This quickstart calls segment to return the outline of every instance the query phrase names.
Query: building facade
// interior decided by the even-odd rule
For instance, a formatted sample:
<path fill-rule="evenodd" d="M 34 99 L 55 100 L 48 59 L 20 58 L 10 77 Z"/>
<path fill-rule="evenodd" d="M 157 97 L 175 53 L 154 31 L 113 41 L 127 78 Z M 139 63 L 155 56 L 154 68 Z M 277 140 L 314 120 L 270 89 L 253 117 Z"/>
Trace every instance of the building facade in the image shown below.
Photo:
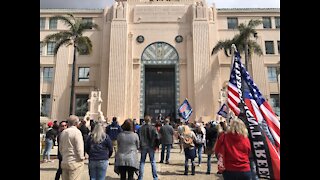
<path fill-rule="evenodd" d="M 241 23 L 248 23 L 250 19 L 260 19 L 264 22 L 256 28 L 258 33 L 256 40 L 263 50 L 263 56 L 253 54 L 249 66 L 253 79 L 276 112 L 280 115 L 279 103 L 280 89 L 278 81 L 280 65 L 280 9 L 220 9 L 207 5 L 205 1 L 194 0 L 159 1 L 139 0 L 126 0 L 128 1 L 114 2 L 113 6 L 102 9 L 40 9 L 40 120 L 44 122 L 50 119 L 61 121 L 67 118 L 69 114 L 71 74 L 73 55 L 73 46 L 61 47 L 56 56 L 53 55 L 54 41 L 43 45 L 41 42 L 46 35 L 55 33 L 67 29 L 63 23 L 51 17 L 58 15 L 65 15 L 70 12 L 76 17 L 98 24 L 99 28 L 87 31 L 83 34 L 91 39 L 93 46 L 93 52 L 89 55 L 77 55 L 76 70 L 75 94 L 73 102 L 76 115 L 83 117 L 88 109 L 89 92 L 100 89 L 103 102 L 101 108 L 104 115 L 110 119 L 114 116 L 119 117 L 119 121 L 123 122 L 125 118 L 142 118 L 145 114 L 170 116 L 178 118 L 177 109 L 186 97 L 194 110 L 190 119 L 206 121 L 216 118 L 216 113 L 224 100 L 222 89 L 225 82 L 229 80 L 231 58 L 226 56 L 222 51 L 211 56 L 212 49 L 219 40 L 230 39 L 240 32 L 235 28 Z"/>

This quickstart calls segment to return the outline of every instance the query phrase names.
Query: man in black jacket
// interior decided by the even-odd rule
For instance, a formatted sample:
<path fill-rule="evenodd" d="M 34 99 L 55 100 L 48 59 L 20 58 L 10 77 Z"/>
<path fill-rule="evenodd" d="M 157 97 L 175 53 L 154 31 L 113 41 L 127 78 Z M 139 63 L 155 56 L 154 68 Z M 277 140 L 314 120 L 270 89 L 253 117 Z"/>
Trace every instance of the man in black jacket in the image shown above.
<path fill-rule="evenodd" d="M 59 150 L 59 138 L 62 131 L 67 128 L 67 122 L 65 121 L 61 121 L 59 124 L 59 130 L 57 138 L 58 148 L 58 152 L 59 168 L 58 168 L 55 176 L 55 180 L 59 180 L 62 173 L 61 165 L 62 157 Z"/>
<path fill-rule="evenodd" d="M 152 175 L 154 180 L 158 180 L 158 178 L 156 170 L 156 162 L 154 156 L 155 152 L 154 148 L 156 139 L 159 139 L 159 136 L 156 129 L 151 124 L 151 118 L 148 114 L 144 119 L 145 123 L 144 125 L 140 127 L 139 132 L 141 156 L 140 163 L 139 171 L 139 175 L 138 180 L 142 180 L 143 178 L 145 161 L 146 159 L 146 155 L 149 154 L 149 158 L 151 163 L 152 171 Z"/>

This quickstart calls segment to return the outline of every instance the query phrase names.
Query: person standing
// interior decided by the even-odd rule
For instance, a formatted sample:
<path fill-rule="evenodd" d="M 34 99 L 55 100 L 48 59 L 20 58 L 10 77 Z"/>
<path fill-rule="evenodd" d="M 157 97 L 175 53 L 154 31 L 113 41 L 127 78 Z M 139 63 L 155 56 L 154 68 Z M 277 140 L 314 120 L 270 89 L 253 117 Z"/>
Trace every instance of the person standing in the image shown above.
<path fill-rule="evenodd" d="M 126 174 L 128 174 L 128 180 L 133 180 L 134 171 L 135 172 L 139 170 L 138 152 L 139 146 L 139 139 L 138 134 L 134 132 L 133 127 L 134 125 L 132 120 L 130 119 L 126 119 L 122 126 L 123 132 L 120 133 L 117 138 L 118 150 L 117 154 L 115 156 L 115 172 L 120 175 L 120 179 L 122 180 L 126 180 Z"/>
<path fill-rule="evenodd" d="M 117 117 L 113 117 L 112 120 L 112 121 L 111 125 L 107 126 L 106 131 L 106 132 L 109 136 L 112 141 L 112 145 L 114 149 L 115 154 L 117 151 L 117 137 L 120 132 L 122 132 L 122 128 L 119 125 L 117 119 Z"/>
<path fill-rule="evenodd" d="M 224 162 L 225 170 L 222 172 L 224 180 L 232 180 L 236 179 L 251 180 L 252 176 L 251 174 L 249 157 L 251 152 L 251 148 L 250 143 L 248 136 L 248 131 L 244 123 L 240 119 L 236 118 L 230 122 L 230 126 L 226 133 L 222 133 L 219 137 L 216 144 L 214 152 L 223 154 L 221 146 L 224 146 Z"/>
<path fill-rule="evenodd" d="M 179 142 L 180 153 L 182 153 L 183 147 L 183 143 L 181 137 L 182 134 L 184 130 L 183 128 L 182 121 L 184 120 L 180 119 L 178 128 L 177 129 L 178 136 Z"/>
<path fill-rule="evenodd" d="M 185 155 L 185 168 L 184 175 L 188 175 L 188 163 L 189 159 L 191 160 L 192 170 L 191 168 L 192 172 L 191 175 L 195 175 L 195 166 L 194 159 L 196 156 L 196 151 L 194 142 L 196 139 L 195 133 L 192 131 L 188 125 L 184 125 L 183 128 L 184 130 L 181 137 L 182 138 Z"/>
<path fill-rule="evenodd" d="M 136 119 L 133 119 L 134 128 L 134 132 L 137 133 L 138 133 L 140 126 L 136 121 Z"/>
<path fill-rule="evenodd" d="M 161 156 L 160 163 L 163 163 L 164 159 L 165 148 L 166 150 L 167 148 L 166 159 L 166 164 L 169 164 L 170 154 L 171 147 L 173 142 L 173 136 L 174 130 L 171 125 L 169 125 L 170 120 L 168 119 L 170 118 L 166 118 L 165 121 L 165 125 L 163 125 L 160 129 L 159 133 L 160 133 L 162 148 L 161 152 Z"/>
<path fill-rule="evenodd" d="M 149 154 L 149 158 L 151 163 L 153 180 L 158 180 L 158 176 L 156 170 L 156 162 L 154 156 L 155 152 L 154 148 L 155 142 L 155 140 L 159 138 L 159 136 L 155 128 L 151 124 L 151 117 L 148 115 L 146 115 L 144 120 L 145 124 L 144 125 L 140 127 L 139 134 L 140 142 L 141 156 L 139 170 L 139 175 L 138 180 L 142 180 L 143 178 L 145 161 L 146 159 L 146 155 Z"/>
<path fill-rule="evenodd" d="M 207 162 L 207 170 L 206 174 L 210 174 L 211 170 L 211 159 L 213 152 L 213 148 L 217 138 L 217 129 L 213 123 L 208 123 L 208 127 L 206 131 L 206 146 Z"/>
<path fill-rule="evenodd" d="M 48 127 L 49 127 L 46 133 L 45 138 L 45 149 L 43 153 L 43 162 L 53 162 L 53 160 L 50 160 L 50 153 L 53 146 L 58 132 L 54 129 L 52 128 L 53 124 L 54 123 L 50 121 L 49 123 L 48 121 Z"/>
<path fill-rule="evenodd" d="M 198 166 L 201 166 L 202 158 L 202 151 L 205 141 L 205 133 L 201 128 L 201 127 L 200 123 L 197 123 L 194 132 L 196 136 L 195 146 L 197 151 L 198 157 Z"/>
<path fill-rule="evenodd" d="M 88 137 L 85 144 L 85 151 L 89 156 L 89 164 L 88 164 L 90 180 L 104 180 L 105 178 L 108 165 L 108 160 L 111 156 L 113 152 L 113 150 L 111 140 L 107 134 L 105 132 L 103 124 L 99 122 L 100 123 L 96 123 L 95 127 L 92 132 Z"/>
<path fill-rule="evenodd" d="M 63 131 L 62 132 L 60 136 L 60 141 L 59 150 L 62 156 L 61 169 L 62 167 L 62 180 L 79 180 L 81 179 L 81 175 L 84 165 L 84 144 L 80 130 L 77 127 L 79 123 L 79 119 L 78 117 L 74 115 L 70 115 L 68 119 L 68 128 Z"/>
<path fill-rule="evenodd" d="M 55 179 L 55 180 L 59 180 L 62 173 L 61 164 L 62 158 L 61 154 L 59 150 L 59 146 L 60 140 L 59 140 L 61 132 L 67 128 L 67 122 L 65 121 L 61 121 L 59 124 L 59 132 L 57 137 L 58 149 L 58 154 L 59 166 L 56 172 Z"/>
<path fill-rule="evenodd" d="M 85 120 L 81 120 L 81 122 L 79 126 L 79 130 L 81 131 L 83 140 L 84 142 L 84 148 L 85 146 L 88 135 L 90 132 L 89 128 L 86 126 L 86 122 Z M 85 154 L 84 155 L 85 157 Z"/>

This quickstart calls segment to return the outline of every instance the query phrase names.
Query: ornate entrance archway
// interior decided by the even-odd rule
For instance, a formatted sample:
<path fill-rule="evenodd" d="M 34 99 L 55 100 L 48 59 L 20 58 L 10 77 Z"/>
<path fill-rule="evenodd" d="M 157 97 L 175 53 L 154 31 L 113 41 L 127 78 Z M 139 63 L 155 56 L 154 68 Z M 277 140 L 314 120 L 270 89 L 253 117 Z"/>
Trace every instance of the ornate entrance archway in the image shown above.
<path fill-rule="evenodd" d="M 146 108 L 146 87 L 149 88 L 150 84 L 146 85 L 146 68 L 149 76 L 152 75 L 149 72 L 155 71 L 149 69 L 158 69 L 158 74 L 166 73 L 166 77 L 170 77 L 169 80 L 165 78 L 161 78 L 161 75 L 156 77 L 158 80 L 163 82 L 166 81 L 170 83 L 170 78 L 174 78 L 173 89 L 173 97 L 174 99 L 169 102 L 174 102 L 174 105 L 169 103 L 163 102 L 162 104 L 171 104 L 166 106 L 174 107 L 174 114 L 175 118 L 178 118 L 177 111 L 179 104 L 180 89 L 179 72 L 179 56 L 175 48 L 169 44 L 164 42 L 155 42 L 148 45 L 144 50 L 141 57 L 141 71 L 140 84 L 141 82 L 140 89 L 140 118 L 144 118 L 146 111 L 147 107 L 149 111 L 151 109 L 155 111 L 155 113 L 160 112 L 158 113 L 164 112 L 163 115 L 167 115 L 166 110 L 167 109 L 160 105 L 157 110 L 157 105 L 153 104 L 152 105 L 148 104 Z M 161 94 L 162 95 L 166 96 L 166 94 L 160 92 L 166 92 L 166 90 L 162 91 L 160 90 L 158 94 L 159 96 L 159 101 L 167 98 L 161 98 Z M 173 69 L 173 76 L 167 74 L 171 72 L 171 71 L 167 69 Z M 148 102 L 149 103 L 155 102 L 149 99 Z M 150 77 L 148 77 L 148 82 L 150 82 Z M 155 109 L 150 107 L 154 105 Z M 148 97 L 151 95 L 148 93 Z"/>

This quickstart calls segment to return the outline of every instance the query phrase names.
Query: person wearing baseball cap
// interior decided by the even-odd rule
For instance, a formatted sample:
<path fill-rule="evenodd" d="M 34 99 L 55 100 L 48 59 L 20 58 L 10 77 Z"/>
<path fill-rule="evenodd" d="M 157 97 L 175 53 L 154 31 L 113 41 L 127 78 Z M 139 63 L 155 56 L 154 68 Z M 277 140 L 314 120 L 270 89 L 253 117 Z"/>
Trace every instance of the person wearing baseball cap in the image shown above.
<path fill-rule="evenodd" d="M 53 144 L 53 143 L 56 138 L 58 132 L 54 129 L 52 128 L 53 124 L 52 120 L 51 122 L 50 120 L 47 125 L 48 125 L 48 127 L 45 138 L 45 149 L 43 153 L 43 162 L 54 162 L 50 160 L 50 154 Z"/>

